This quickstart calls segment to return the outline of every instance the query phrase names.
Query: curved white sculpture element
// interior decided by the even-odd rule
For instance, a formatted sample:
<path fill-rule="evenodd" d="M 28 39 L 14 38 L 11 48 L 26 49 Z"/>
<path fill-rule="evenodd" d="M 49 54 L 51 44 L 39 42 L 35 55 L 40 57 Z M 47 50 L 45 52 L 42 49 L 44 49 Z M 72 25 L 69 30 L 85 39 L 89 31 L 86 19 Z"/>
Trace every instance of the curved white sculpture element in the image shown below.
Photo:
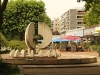
<path fill-rule="evenodd" d="M 48 49 L 45 55 L 46 56 L 51 57 L 51 51 L 49 50 Z"/>
<path fill-rule="evenodd" d="M 34 36 L 33 36 L 35 33 L 35 27 L 33 22 L 31 22 L 27 27 L 25 33 L 25 42 L 28 47 L 28 54 L 32 53 L 31 52 L 31 49 L 34 48 L 35 48 L 35 44 L 33 38 L 34 40 Z"/>
<path fill-rule="evenodd" d="M 20 55 L 21 54 L 19 50 L 16 50 L 14 54 L 14 57 L 19 57 Z"/>
<path fill-rule="evenodd" d="M 24 57 L 34 57 L 34 53 L 32 49 L 31 51 L 32 52 Z"/>
<path fill-rule="evenodd" d="M 9 54 L 9 55 L 11 58 L 14 57 L 15 50 L 12 50 Z"/>
<path fill-rule="evenodd" d="M 39 46 L 39 48 L 43 48 L 47 47 L 50 43 L 52 39 L 52 33 L 50 27 L 44 23 L 40 22 L 38 24 L 38 34 L 39 34 L 43 37 L 43 41 Z"/>
<path fill-rule="evenodd" d="M 60 57 L 61 56 L 61 52 L 57 49 L 55 50 L 50 50 L 52 51 L 48 50 L 46 51 L 45 56 L 52 57 Z"/>
<path fill-rule="evenodd" d="M 56 50 L 57 57 L 60 57 L 61 56 L 61 52 L 57 49 Z"/>
<path fill-rule="evenodd" d="M 52 39 L 52 34 L 51 29 L 48 27 L 49 26 L 41 22 L 39 22 L 38 25 L 38 34 L 40 34 L 43 38 L 43 42 L 39 45 L 39 49 L 40 47 L 41 49 L 47 47 L 51 41 Z M 32 21 L 27 27 L 25 33 L 25 42 L 28 47 L 28 54 L 30 54 L 33 47 L 34 49 L 36 45 L 33 39 L 34 39 L 35 30 L 35 26 L 33 25 L 35 25 Z"/>
<path fill-rule="evenodd" d="M 55 50 L 52 50 L 50 54 L 51 54 L 51 57 L 54 57 L 52 56 L 57 57 L 56 52 Z"/>
<path fill-rule="evenodd" d="M 42 50 L 40 50 L 38 54 L 39 57 L 43 57 L 43 55 L 44 55 Z"/>
<path fill-rule="evenodd" d="M 19 56 L 20 57 L 25 57 L 26 55 L 26 51 L 25 50 L 21 50 L 20 54 L 21 53 Z"/>
<path fill-rule="evenodd" d="M 37 45 L 36 46 L 36 53 L 38 54 L 39 53 L 39 49 Z"/>
<path fill-rule="evenodd" d="M 32 49 L 31 52 L 30 57 L 34 57 L 34 53 Z"/>

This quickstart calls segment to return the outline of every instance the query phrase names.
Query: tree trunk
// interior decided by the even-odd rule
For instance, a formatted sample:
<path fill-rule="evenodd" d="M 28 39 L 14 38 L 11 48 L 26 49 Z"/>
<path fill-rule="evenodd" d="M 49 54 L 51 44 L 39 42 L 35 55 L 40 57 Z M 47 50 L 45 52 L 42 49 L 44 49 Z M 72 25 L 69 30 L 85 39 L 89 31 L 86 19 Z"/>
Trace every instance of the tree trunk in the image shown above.
<path fill-rule="evenodd" d="M 6 6 L 8 2 L 8 0 L 3 0 L 3 3 L 1 5 L 1 0 L 0 1 L 0 29 L 2 24 L 3 24 L 3 13 L 6 8 Z M 1 48 L 1 43 L 0 45 L 0 50 Z"/>
<path fill-rule="evenodd" d="M 8 3 L 8 0 L 3 0 L 3 3 L 1 4 L 0 5 L 0 28 L 3 22 L 3 12 L 5 11 L 7 3 Z M 0 4 L 1 3 L 1 0 L 0 0 Z"/>

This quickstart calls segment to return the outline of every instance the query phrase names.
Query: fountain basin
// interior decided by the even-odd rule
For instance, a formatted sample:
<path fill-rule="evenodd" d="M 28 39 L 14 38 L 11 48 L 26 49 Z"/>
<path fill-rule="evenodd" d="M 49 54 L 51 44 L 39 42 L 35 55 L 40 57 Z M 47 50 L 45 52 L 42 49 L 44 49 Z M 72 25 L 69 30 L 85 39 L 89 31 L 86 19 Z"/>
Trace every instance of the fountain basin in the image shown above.
<path fill-rule="evenodd" d="M 62 65 L 75 64 L 86 64 L 93 63 L 97 62 L 97 60 L 96 56 L 82 55 L 65 55 L 67 56 L 55 57 L 49 57 L 43 56 L 45 57 L 40 57 L 36 56 L 31 58 L 17 58 L 5 59 L 2 61 L 9 63 L 19 65 Z"/>

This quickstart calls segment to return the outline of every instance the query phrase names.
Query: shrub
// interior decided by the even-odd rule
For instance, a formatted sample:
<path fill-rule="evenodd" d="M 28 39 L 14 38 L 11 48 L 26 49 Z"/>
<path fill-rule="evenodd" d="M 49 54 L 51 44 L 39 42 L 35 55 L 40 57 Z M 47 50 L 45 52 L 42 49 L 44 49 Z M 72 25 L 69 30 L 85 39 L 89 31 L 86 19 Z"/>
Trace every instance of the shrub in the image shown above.
<path fill-rule="evenodd" d="M 97 49 L 96 45 L 91 45 L 91 47 L 90 45 L 91 49 L 95 51 L 96 49 L 97 51 Z"/>
<path fill-rule="evenodd" d="M 6 63 L 2 61 L 4 59 L 0 59 L 0 75 L 20 75 L 20 68 L 19 70 L 18 66 L 14 65 L 16 66 L 14 66 L 8 63 Z"/>
<path fill-rule="evenodd" d="M 8 46 L 13 49 L 20 49 L 18 50 L 25 49 L 26 51 L 27 47 L 24 41 L 12 40 L 10 42 L 9 40 Z"/>
<path fill-rule="evenodd" d="M 85 49 L 89 49 L 90 43 L 88 42 L 84 42 L 83 45 L 84 50 Z"/>
<path fill-rule="evenodd" d="M 6 46 L 7 46 L 8 42 L 8 41 L 2 33 L 0 31 L 0 43 L 1 47 Z"/>
<path fill-rule="evenodd" d="M 5 54 L 10 52 L 10 50 L 0 50 L 0 54 Z"/>

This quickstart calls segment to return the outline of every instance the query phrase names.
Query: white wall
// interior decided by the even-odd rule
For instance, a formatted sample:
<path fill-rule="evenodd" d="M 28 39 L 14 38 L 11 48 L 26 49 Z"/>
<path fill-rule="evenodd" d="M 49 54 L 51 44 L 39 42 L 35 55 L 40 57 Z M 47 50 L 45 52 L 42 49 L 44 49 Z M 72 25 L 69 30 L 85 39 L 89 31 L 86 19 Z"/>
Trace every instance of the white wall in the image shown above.
<path fill-rule="evenodd" d="M 70 29 L 67 33 L 66 31 L 66 35 L 79 36 L 81 36 L 82 37 L 84 33 L 83 31 L 85 30 L 82 29 L 75 29 L 71 30 Z"/>
<path fill-rule="evenodd" d="M 84 35 L 88 35 L 95 34 L 95 28 L 88 28 L 90 29 L 85 29 L 84 31 Z"/>
<path fill-rule="evenodd" d="M 61 38 L 61 35 L 52 35 L 52 39 L 59 38 Z"/>
<path fill-rule="evenodd" d="M 96 33 L 95 30 L 96 27 L 92 28 L 88 28 L 88 29 L 81 28 L 83 29 L 78 29 L 68 30 L 70 31 L 66 32 L 66 35 L 70 35 L 75 36 L 75 35 L 79 36 L 83 37 L 82 36 L 94 34 Z"/>

